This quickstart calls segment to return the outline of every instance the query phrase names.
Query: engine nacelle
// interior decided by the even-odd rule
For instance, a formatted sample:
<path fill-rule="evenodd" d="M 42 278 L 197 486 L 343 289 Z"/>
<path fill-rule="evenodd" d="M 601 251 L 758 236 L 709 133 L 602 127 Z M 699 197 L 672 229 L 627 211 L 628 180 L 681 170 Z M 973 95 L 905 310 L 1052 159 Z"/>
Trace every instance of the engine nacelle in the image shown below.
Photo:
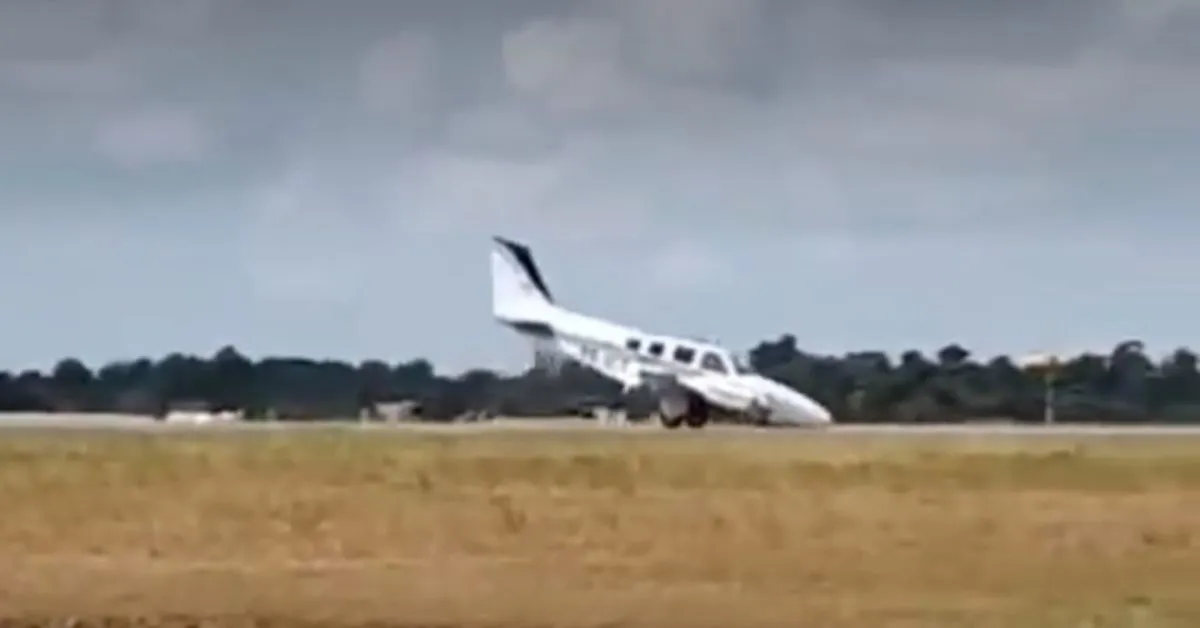
<path fill-rule="evenodd" d="M 657 408 L 660 421 L 666 428 L 673 429 L 686 424 L 692 427 L 702 427 L 711 422 L 738 424 L 762 424 L 762 419 L 754 414 L 733 411 L 722 404 L 713 403 L 691 388 L 680 383 L 675 376 L 666 374 L 642 373 L 639 379 L 641 384 L 637 389 L 648 392 Z"/>
<path fill-rule="evenodd" d="M 709 421 L 711 406 L 701 395 L 680 386 L 674 386 L 661 392 L 659 396 L 659 418 L 663 426 L 669 429 L 673 429 L 685 424 L 689 427 L 696 428 L 704 427 Z"/>

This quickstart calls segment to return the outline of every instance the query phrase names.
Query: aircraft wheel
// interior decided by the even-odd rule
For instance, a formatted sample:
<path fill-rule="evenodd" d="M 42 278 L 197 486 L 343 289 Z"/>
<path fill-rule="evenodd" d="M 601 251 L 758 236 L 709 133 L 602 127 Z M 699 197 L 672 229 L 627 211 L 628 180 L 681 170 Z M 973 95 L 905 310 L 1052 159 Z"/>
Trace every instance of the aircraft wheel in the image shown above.
<path fill-rule="evenodd" d="M 685 420 L 687 427 L 694 429 L 699 429 L 705 427 L 709 421 L 709 409 L 704 400 L 695 395 L 689 396 L 688 409 Z"/>
<path fill-rule="evenodd" d="M 689 412 L 691 404 L 689 399 L 673 394 L 669 394 L 660 399 L 659 406 L 659 417 L 661 425 L 668 429 L 675 429 L 682 426 L 690 412 Z"/>
<path fill-rule="evenodd" d="M 659 417 L 660 424 L 665 428 L 670 429 L 675 429 L 680 427 L 685 422 L 685 415 L 672 416 L 660 412 Z"/>
<path fill-rule="evenodd" d="M 765 409 L 756 407 L 747 415 L 749 425 L 760 428 L 768 427 L 771 425 L 769 412 Z"/>

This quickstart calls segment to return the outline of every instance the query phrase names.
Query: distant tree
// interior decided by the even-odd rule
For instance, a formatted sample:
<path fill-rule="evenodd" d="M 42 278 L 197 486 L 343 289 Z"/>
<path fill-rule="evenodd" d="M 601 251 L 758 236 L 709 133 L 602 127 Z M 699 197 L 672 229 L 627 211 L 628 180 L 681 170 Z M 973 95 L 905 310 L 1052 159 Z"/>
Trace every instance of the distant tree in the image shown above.
<path fill-rule="evenodd" d="M 412 401 L 421 405 L 423 417 L 448 419 L 470 410 L 490 410 L 509 414 L 554 415 L 596 400 L 621 401 L 619 387 L 584 368 L 569 363 L 555 375 L 536 368 L 510 377 L 477 368 L 455 376 L 439 375 L 427 359 L 395 363 L 371 359 L 358 364 L 293 357 L 250 358 L 228 345 L 207 357 L 174 353 L 156 360 L 149 357 L 114 362 L 91 369 L 78 358 L 64 358 L 45 374 L 35 371 L 0 373 L 0 411 L 71 411 L 86 410 L 153 414 L 174 403 L 199 402 L 213 408 L 241 408 L 254 417 L 273 415 L 283 418 L 352 417 L 380 402 Z M 1041 420 L 1044 381 L 1036 371 L 1019 368 L 1010 358 L 1000 355 L 983 364 L 974 360 L 969 349 L 953 342 L 941 348 L 931 359 L 912 349 L 894 358 L 878 351 L 858 351 L 839 356 L 813 354 L 800 349 L 796 336 L 787 334 L 757 344 L 749 350 L 750 363 L 765 375 L 801 389 L 830 407 L 841 422 L 899 422 L 959 421 L 986 418 Z M 1119 342 L 1109 353 L 1063 356 L 1054 380 L 1057 416 L 1064 421 L 1164 421 L 1200 423 L 1200 356 L 1181 346 L 1156 363 L 1140 340 Z M 638 404 L 651 401 L 635 395 Z"/>

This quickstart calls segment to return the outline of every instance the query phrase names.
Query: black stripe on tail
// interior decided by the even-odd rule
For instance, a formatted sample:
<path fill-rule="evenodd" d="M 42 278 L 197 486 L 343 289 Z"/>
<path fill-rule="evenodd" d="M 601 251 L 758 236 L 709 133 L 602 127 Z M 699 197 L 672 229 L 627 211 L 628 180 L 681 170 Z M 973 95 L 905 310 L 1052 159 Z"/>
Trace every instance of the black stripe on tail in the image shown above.
<path fill-rule="evenodd" d="M 497 236 L 493 239 L 508 250 L 527 275 L 537 289 L 547 301 L 552 303 L 554 300 L 535 262 L 528 246 Z"/>

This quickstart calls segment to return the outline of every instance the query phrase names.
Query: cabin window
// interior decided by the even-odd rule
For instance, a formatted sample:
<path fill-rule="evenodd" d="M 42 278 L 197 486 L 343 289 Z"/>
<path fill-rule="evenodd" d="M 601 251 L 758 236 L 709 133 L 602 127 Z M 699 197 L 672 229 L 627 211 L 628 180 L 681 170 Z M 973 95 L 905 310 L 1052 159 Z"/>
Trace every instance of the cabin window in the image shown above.
<path fill-rule="evenodd" d="M 664 351 L 664 347 L 663 343 L 659 342 L 651 342 L 648 347 L 648 352 L 651 356 L 656 357 L 661 357 Z"/>
<path fill-rule="evenodd" d="M 673 356 L 674 360 L 683 364 L 691 364 L 695 357 L 696 353 L 694 349 L 684 346 L 680 346 L 675 349 Z"/>
<path fill-rule="evenodd" d="M 701 361 L 701 368 L 706 370 L 723 374 L 728 374 L 728 369 L 726 364 L 719 354 L 713 352 L 709 352 L 704 354 Z"/>
<path fill-rule="evenodd" d="M 626 341 L 626 348 L 631 351 L 636 352 L 640 350 L 641 344 L 640 339 L 633 338 Z"/>

